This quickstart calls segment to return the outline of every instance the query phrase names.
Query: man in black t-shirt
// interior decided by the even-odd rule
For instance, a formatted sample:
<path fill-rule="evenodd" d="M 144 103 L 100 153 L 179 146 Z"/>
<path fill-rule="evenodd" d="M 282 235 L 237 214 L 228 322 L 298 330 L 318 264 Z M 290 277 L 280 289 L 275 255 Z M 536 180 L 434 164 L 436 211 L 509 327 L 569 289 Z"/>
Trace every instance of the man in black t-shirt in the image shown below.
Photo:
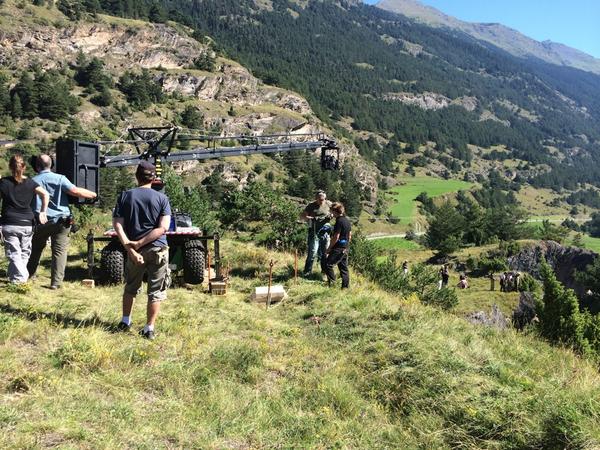
<path fill-rule="evenodd" d="M 342 203 L 334 203 L 331 208 L 332 213 L 336 220 L 330 245 L 327 251 L 326 268 L 326 273 L 329 285 L 335 282 L 336 278 L 334 270 L 334 265 L 338 266 L 342 280 L 342 289 L 349 288 L 348 251 L 352 235 L 351 228 L 351 223 L 345 215 L 345 209 Z"/>
<path fill-rule="evenodd" d="M 130 329 L 132 323 L 131 316 L 135 296 L 140 293 L 142 282 L 145 275 L 147 280 L 147 322 L 140 334 L 147 339 L 154 339 L 154 326 L 160 310 L 160 303 L 166 299 L 169 282 L 169 271 L 168 264 L 169 250 L 165 233 L 169 230 L 171 210 L 168 198 L 163 194 L 152 189 L 152 183 L 156 177 L 156 168 L 150 163 L 142 160 L 136 171 L 138 187 L 122 193 L 118 199 L 113 214 L 113 225 L 118 237 L 128 254 L 126 266 L 126 284 L 123 295 L 123 317 L 117 328 L 124 331 Z"/>

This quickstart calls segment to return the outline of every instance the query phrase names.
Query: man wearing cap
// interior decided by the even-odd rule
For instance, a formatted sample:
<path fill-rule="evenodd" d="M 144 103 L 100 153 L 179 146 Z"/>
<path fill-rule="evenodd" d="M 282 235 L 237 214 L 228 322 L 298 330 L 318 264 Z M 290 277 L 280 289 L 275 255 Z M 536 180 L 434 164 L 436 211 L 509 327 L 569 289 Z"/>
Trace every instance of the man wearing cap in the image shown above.
<path fill-rule="evenodd" d="M 154 327 L 160 308 L 160 303 L 167 298 L 167 290 L 169 282 L 168 263 L 168 248 L 165 233 L 169 230 L 171 210 L 168 198 L 163 194 L 152 189 L 152 183 L 156 177 L 155 167 L 147 161 L 143 161 L 137 166 L 136 175 L 138 187 L 122 193 L 119 197 L 113 213 L 113 226 L 120 241 L 127 251 L 128 256 L 126 264 L 126 283 L 123 296 L 123 316 L 118 328 L 124 331 L 129 330 L 132 324 L 131 315 L 133 305 L 136 295 L 140 292 L 144 275 L 147 275 L 147 322 L 140 334 L 147 339 L 154 339 Z"/>
<path fill-rule="evenodd" d="M 47 211 L 47 222 L 36 226 L 32 242 L 32 252 L 27 265 L 30 276 L 34 276 L 37 270 L 42 253 L 46 246 L 48 239 L 50 239 L 52 256 L 51 263 L 51 280 L 50 289 L 54 290 L 60 288 L 64 278 L 67 261 L 72 221 L 69 205 L 69 196 L 87 199 L 96 199 L 97 193 L 73 185 L 65 176 L 52 172 L 52 159 L 49 155 L 43 154 L 34 159 L 35 169 L 38 174 L 32 179 L 49 193 L 50 199 Z M 41 200 L 35 199 L 32 208 L 35 213 L 39 214 L 42 204 Z"/>
<path fill-rule="evenodd" d="M 313 264 L 316 257 L 319 260 L 322 273 L 325 273 L 325 252 L 329 245 L 331 228 L 330 223 L 331 213 L 330 208 L 332 203 L 327 198 L 326 193 L 322 191 L 318 191 L 313 202 L 309 203 L 301 214 L 299 219 L 308 223 L 307 256 L 303 273 L 304 277 L 309 277 L 312 272 Z"/>

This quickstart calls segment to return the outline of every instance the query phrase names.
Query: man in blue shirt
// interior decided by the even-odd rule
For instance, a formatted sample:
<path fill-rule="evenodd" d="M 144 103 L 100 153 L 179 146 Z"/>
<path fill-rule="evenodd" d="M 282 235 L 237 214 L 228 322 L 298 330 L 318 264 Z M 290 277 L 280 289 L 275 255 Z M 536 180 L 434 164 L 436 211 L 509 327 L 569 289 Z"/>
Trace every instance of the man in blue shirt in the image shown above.
<path fill-rule="evenodd" d="M 49 238 L 50 239 L 52 255 L 50 289 L 59 289 L 64 278 L 69 245 L 69 234 L 71 230 L 71 212 L 69 206 L 69 196 L 73 196 L 86 199 L 95 199 L 97 194 L 86 189 L 75 187 L 65 176 L 51 172 L 52 160 L 50 156 L 43 154 L 37 157 L 36 166 L 38 174 L 32 179 L 50 194 L 50 200 L 47 211 L 47 223 L 36 227 L 32 243 L 32 252 L 27 267 L 31 277 L 35 274 L 43 251 Z M 39 213 L 41 206 L 41 202 L 38 198 L 33 208 L 34 212 Z"/>
<path fill-rule="evenodd" d="M 156 169 L 150 162 L 143 161 L 137 166 L 136 175 L 138 187 L 122 193 L 119 197 L 113 213 L 113 226 L 121 243 L 127 251 L 128 256 L 126 264 L 126 284 L 123 295 L 123 316 L 118 328 L 124 331 L 129 330 L 132 324 L 131 313 L 136 295 L 140 293 L 144 275 L 147 275 L 147 322 L 140 334 L 147 339 L 154 339 L 154 327 L 160 308 L 160 303 L 167 298 L 167 291 L 169 283 L 169 272 L 168 263 L 169 251 L 165 233 L 169 230 L 171 210 L 168 198 L 163 194 L 152 189 L 152 183 L 156 177 Z"/>

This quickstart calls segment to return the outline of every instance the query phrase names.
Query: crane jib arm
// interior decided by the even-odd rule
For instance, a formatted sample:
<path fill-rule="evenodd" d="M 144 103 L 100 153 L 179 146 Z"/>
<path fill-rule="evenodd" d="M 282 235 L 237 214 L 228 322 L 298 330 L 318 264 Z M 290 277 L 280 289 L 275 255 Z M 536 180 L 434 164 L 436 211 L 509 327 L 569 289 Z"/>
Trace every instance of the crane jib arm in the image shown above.
<path fill-rule="evenodd" d="M 280 153 L 305 150 L 316 150 L 322 148 L 335 148 L 335 144 L 331 141 L 311 141 L 309 142 L 255 145 L 233 147 L 201 148 L 187 151 L 169 152 L 157 156 L 164 162 L 170 162 L 213 159 L 236 156 L 275 153 Z M 105 156 L 101 158 L 101 167 L 123 167 L 137 165 L 141 159 L 148 159 L 153 162 L 155 156 L 151 154 L 144 154 L 140 155 L 127 155 Z"/>

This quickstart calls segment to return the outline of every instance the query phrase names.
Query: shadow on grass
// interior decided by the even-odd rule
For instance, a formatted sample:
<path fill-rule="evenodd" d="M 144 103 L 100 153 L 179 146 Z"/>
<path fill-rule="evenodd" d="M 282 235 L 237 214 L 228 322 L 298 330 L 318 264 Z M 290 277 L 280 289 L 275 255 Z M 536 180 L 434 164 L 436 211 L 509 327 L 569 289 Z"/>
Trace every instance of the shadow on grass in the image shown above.
<path fill-rule="evenodd" d="M 116 333 L 120 332 L 117 328 L 117 322 L 106 322 L 96 316 L 85 319 L 80 319 L 59 313 L 53 313 L 35 310 L 28 308 L 21 308 L 8 304 L 4 303 L 0 305 L 0 312 L 22 318 L 33 322 L 45 319 L 64 328 L 99 328 L 111 333 Z"/>

